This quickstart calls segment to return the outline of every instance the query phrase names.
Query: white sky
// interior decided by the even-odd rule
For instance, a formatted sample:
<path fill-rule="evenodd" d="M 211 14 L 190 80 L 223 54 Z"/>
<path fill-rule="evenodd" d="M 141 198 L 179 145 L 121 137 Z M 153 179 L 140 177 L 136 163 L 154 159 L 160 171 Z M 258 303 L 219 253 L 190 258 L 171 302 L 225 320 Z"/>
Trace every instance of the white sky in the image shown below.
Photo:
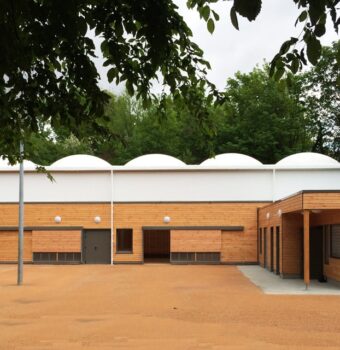
<path fill-rule="evenodd" d="M 262 65 L 265 60 L 269 62 L 278 51 L 283 42 L 293 36 L 298 36 L 302 28 L 294 26 L 296 19 L 301 11 L 297 7 L 292 0 L 263 0 L 262 11 L 253 23 L 238 15 L 240 31 L 237 31 L 230 22 L 230 1 L 220 1 L 212 7 L 220 16 L 220 21 L 216 23 L 215 31 L 212 35 L 207 30 L 205 21 L 199 18 L 197 11 L 187 9 L 185 0 L 175 0 L 180 12 L 193 32 L 193 39 L 203 50 L 206 58 L 210 63 L 212 68 L 208 74 L 209 80 L 216 84 L 218 89 L 224 89 L 227 78 L 231 77 L 238 71 L 249 72 L 258 64 Z M 117 94 L 124 90 L 124 85 L 117 86 L 112 83 L 108 83 L 106 76 L 107 69 L 102 66 L 103 60 L 100 54 L 99 46 L 100 40 L 95 38 L 98 57 L 95 61 L 97 68 L 100 73 L 101 79 L 99 84 L 101 88 Z M 332 26 L 330 19 L 328 19 L 326 33 L 321 39 L 322 45 L 328 45 L 333 41 L 339 39 Z M 157 93 L 161 91 L 161 86 L 155 82 L 153 92 Z"/>

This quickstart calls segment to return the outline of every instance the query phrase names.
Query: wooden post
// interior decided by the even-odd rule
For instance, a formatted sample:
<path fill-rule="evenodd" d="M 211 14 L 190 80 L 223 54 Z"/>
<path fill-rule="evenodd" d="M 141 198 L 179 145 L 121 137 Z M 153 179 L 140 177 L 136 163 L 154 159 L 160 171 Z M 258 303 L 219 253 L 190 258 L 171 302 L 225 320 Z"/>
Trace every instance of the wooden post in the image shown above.
<path fill-rule="evenodd" d="M 308 210 L 304 210 L 304 280 L 306 287 L 307 290 L 310 284 L 310 211 Z"/>

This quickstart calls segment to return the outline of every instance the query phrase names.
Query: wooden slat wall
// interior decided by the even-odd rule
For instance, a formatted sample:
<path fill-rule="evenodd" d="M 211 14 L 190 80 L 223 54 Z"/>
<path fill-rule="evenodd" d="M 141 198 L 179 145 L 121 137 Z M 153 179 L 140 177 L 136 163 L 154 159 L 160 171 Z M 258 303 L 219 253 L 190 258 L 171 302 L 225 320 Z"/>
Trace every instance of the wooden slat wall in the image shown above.
<path fill-rule="evenodd" d="M 284 213 L 299 211 L 303 209 L 303 205 L 302 203 L 303 199 L 302 194 L 298 194 L 289 198 L 264 206 L 259 209 L 259 226 L 268 226 L 266 227 L 275 226 L 279 226 L 281 223 L 281 219 L 278 213 L 279 209 Z M 269 213 L 269 219 L 267 219 L 267 213 Z"/>
<path fill-rule="evenodd" d="M 257 236 L 245 232 L 235 231 L 222 231 L 222 241 L 221 258 L 221 262 L 236 263 L 257 262 L 257 249 L 253 248 L 257 246 Z"/>
<path fill-rule="evenodd" d="M 300 211 L 303 209 L 303 198 L 302 194 L 298 194 L 289 198 L 264 206 L 259 209 L 259 228 L 263 228 L 261 229 L 267 228 L 267 254 L 266 258 L 267 263 L 267 267 L 270 268 L 271 257 L 270 246 L 270 230 L 273 226 L 274 234 L 274 242 L 273 246 L 274 250 L 273 254 L 274 260 L 274 271 L 276 271 L 276 227 L 279 226 L 281 231 L 280 238 L 281 243 L 280 246 L 280 266 L 282 267 L 284 258 L 289 260 L 288 256 L 283 254 L 283 245 L 282 243 L 284 232 L 282 236 L 282 218 L 285 213 Z M 260 266 L 264 266 L 264 238 L 262 244 L 263 244 L 262 255 L 260 253 L 259 255 Z M 287 239 L 289 243 L 294 237 L 288 232 Z M 277 213 L 281 209 L 281 216 Z M 269 214 L 269 218 L 267 218 L 267 213 Z M 288 266 L 291 264 L 288 262 Z M 294 252 L 291 253 L 294 255 Z M 288 269 L 292 269 L 291 267 Z"/>
<path fill-rule="evenodd" d="M 18 231 L 0 231 L 0 262 L 17 262 L 18 256 Z M 32 231 L 24 231 L 24 249 L 23 260 L 26 262 L 32 262 Z"/>
<path fill-rule="evenodd" d="M 276 272 L 277 265 L 276 262 L 276 226 L 274 226 L 273 229 L 273 271 Z"/>
<path fill-rule="evenodd" d="M 331 224 L 340 224 L 340 210 L 325 210 L 327 211 L 323 211 L 320 213 L 315 213 L 311 212 L 311 226 L 317 226 Z"/>
<path fill-rule="evenodd" d="M 81 252 L 81 231 L 73 230 L 68 230 L 66 231 L 32 231 L 32 251 L 35 252 Z"/>
<path fill-rule="evenodd" d="M 283 275 L 292 275 L 296 276 L 301 275 L 303 270 L 302 251 L 302 239 L 303 217 L 300 213 L 293 213 L 289 214 L 282 215 L 282 230 L 283 234 L 282 241 L 282 259 L 281 263 L 282 271 Z"/>
<path fill-rule="evenodd" d="M 264 233 L 264 229 L 265 228 L 261 227 L 261 231 L 259 231 L 262 236 L 262 239 L 259 238 L 259 245 L 261 242 L 262 247 L 262 251 L 261 251 L 259 246 L 258 250 L 259 248 L 258 257 L 258 258 L 260 266 L 264 267 L 264 255 L 265 257 L 264 250 L 264 241 L 265 237 Z"/>
<path fill-rule="evenodd" d="M 249 257 L 249 261 L 257 262 L 257 208 L 262 206 L 266 203 L 155 203 L 139 204 L 135 203 L 127 204 L 120 203 L 115 205 L 114 212 L 114 224 L 115 228 L 133 228 L 133 254 L 120 254 L 114 256 L 114 261 L 119 262 L 143 262 L 142 226 L 161 226 L 168 227 L 163 222 L 163 216 L 171 216 L 171 221 L 169 225 L 174 226 L 244 226 L 244 233 L 237 232 L 237 237 L 240 237 L 239 246 L 247 242 L 246 250 Z M 243 250 L 238 257 L 232 258 L 242 261 L 245 254 Z M 116 240 L 114 237 L 114 245 Z"/>
<path fill-rule="evenodd" d="M 329 192 L 331 193 L 304 193 L 303 196 L 303 203 L 304 209 L 340 209 L 340 193 L 335 192 L 333 193 Z"/>
<path fill-rule="evenodd" d="M 340 259 L 330 258 L 329 259 L 329 263 L 327 266 L 325 263 L 324 268 L 324 272 L 327 277 L 337 281 L 340 281 Z"/>
<path fill-rule="evenodd" d="M 89 229 L 104 228 L 110 228 L 110 203 L 95 203 L 91 204 L 73 203 L 56 203 L 54 204 L 25 204 L 25 226 L 35 227 L 48 226 L 82 226 Z M 18 226 L 18 204 L 0 204 L 0 226 Z M 56 224 L 54 220 L 55 216 L 61 216 L 62 220 L 61 224 Z M 95 216 L 101 216 L 101 221 L 98 225 L 94 221 Z"/>
<path fill-rule="evenodd" d="M 171 230 L 171 252 L 221 252 L 221 231 L 217 230 Z"/>

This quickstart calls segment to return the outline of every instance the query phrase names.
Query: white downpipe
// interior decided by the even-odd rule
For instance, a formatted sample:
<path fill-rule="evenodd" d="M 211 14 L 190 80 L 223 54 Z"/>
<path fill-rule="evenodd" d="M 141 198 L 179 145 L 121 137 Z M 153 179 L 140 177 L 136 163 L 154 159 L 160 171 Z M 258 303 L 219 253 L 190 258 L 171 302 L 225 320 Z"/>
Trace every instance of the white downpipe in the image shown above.
<path fill-rule="evenodd" d="M 276 198 L 276 169 L 273 169 L 272 187 L 272 201 L 274 202 Z"/>
<path fill-rule="evenodd" d="M 111 235 L 111 265 L 113 265 L 113 236 L 114 232 L 113 223 L 113 187 L 113 170 L 111 170 L 111 198 L 110 213 L 110 217 Z"/>

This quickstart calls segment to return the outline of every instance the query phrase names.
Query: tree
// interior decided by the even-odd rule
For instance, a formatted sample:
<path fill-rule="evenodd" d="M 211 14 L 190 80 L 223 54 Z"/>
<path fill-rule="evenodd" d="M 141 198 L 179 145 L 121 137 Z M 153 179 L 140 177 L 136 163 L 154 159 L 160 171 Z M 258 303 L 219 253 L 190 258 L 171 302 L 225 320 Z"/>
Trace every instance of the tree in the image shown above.
<path fill-rule="evenodd" d="M 233 152 L 244 153 L 254 157 L 267 164 L 275 163 L 285 156 L 298 152 L 311 150 L 311 136 L 308 131 L 309 122 L 299 101 L 294 92 L 296 79 L 291 78 L 291 85 L 289 89 L 269 77 L 267 66 L 263 69 L 256 68 L 249 74 L 237 73 L 234 78 L 228 79 L 226 91 L 227 101 L 215 115 L 218 120 L 217 135 L 215 142 L 216 153 Z"/>
<path fill-rule="evenodd" d="M 337 63 L 337 58 L 340 62 L 340 57 L 336 57 L 340 51 L 340 41 L 334 43 L 329 47 L 323 47 L 321 58 L 317 64 L 305 73 L 301 75 L 300 80 L 301 87 L 300 96 L 301 101 L 304 105 L 306 114 L 312 122 L 313 144 L 312 151 L 328 154 L 340 161 L 340 92 L 339 88 L 340 72 L 340 67 Z"/>
<path fill-rule="evenodd" d="M 178 12 L 174 1 L 158 0 L 123 0 L 119 1 L 103 0 L 2 0 L 0 4 L 0 83 L 0 154 L 7 156 L 13 162 L 18 159 L 18 143 L 20 139 L 29 139 L 32 133 L 42 131 L 38 125 L 56 127 L 63 126 L 76 135 L 83 124 L 96 126 L 97 118 L 103 115 L 108 96 L 97 87 L 98 73 L 91 59 L 95 55 L 93 41 L 85 35 L 89 29 L 94 30 L 96 35 L 103 39 L 101 49 L 105 58 L 105 65 L 109 67 L 108 81 L 125 82 L 128 92 L 142 98 L 145 104 L 150 103 L 150 88 L 152 79 L 161 79 L 175 97 L 181 94 L 201 119 L 207 117 L 208 113 L 202 113 L 200 94 L 195 95 L 195 87 L 199 84 L 207 90 L 210 95 L 219 100 L 220 96 L 213 85 L 206 80 L 205 75 L 209 63 L 204 60 L 202 51 L 191 39 L 192 33 Z M 320 43 L 318 39 L 325 31 L 326 13 L 330 12 L 336 30 L 339 23 L 336 6 L 340 0 L 293 0 L 302 10 L 298 20 L 303 23 L 303 40 L 307 46 L 307 56 L 310 62 L 315 64 L 320 54 Z M 295 72 L 305 63 L 304 51 L 294 49 L 299 38 L 292 38 L 283 44 L 279 53 L 272 62 L 272 72 L 278 80 L 287 68 Z M 237 27 L 237 14 L 254 21 L 261 9 L 261 0 L 234 0 L 231 10 L 231 22 Z M 208 30 L 213 33 L 214 23 L 220 16 L 210 9 L 210 4 L 217 0 L 188 0 L 188 7 L 197 9 L 207 23 Z"/>

